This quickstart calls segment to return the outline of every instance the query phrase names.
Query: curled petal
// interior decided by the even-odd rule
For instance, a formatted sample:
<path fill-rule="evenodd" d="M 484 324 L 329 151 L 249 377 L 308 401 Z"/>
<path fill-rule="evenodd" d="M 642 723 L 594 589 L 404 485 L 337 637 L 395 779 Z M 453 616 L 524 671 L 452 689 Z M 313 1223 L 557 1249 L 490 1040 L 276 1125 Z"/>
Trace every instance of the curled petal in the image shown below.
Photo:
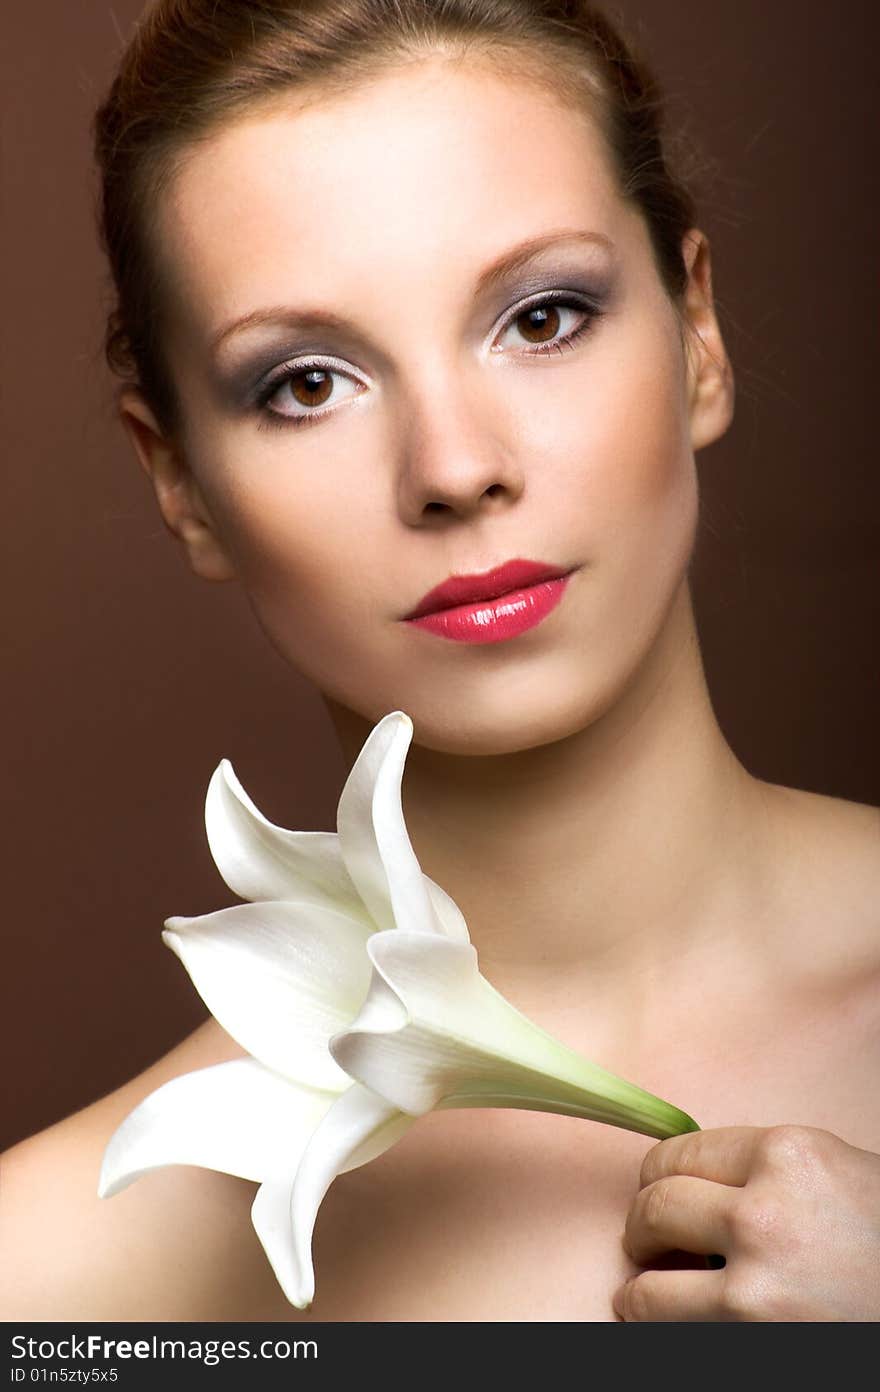
<path fill-rule="evenodd" d="M 223 759 L 215 771 L 209 784 L 205 809 L 206 830 L 212 856 L 227 886 L 244 900 L 296 900 L 329 907 L 367 922 L 364 906 L 345 867 L 336 832 L 286 830 L 268 821 L 243 789 L 229 760 Z"/>
<path fill-rule="evenodd" d="M 480 975 L 474 947 L 437 937 L 397 932 L 375 935 L 366 946 L 375 969 L 365 1006 L 349 1028 L 329 1041 L 332 1055 L 347 1073 L 414 1116 L 436 1107 L 509 1107 L 552 1111 L 599 1121 L 659 1138 L 697 1129 L 696 1123 L 683 1112 L 593 1064 L 559 1042 L 516 1010 Z"/>
<path fill-rule="evenodd" d="M 386 715 L 372 730 L 350 772 L 338 804 L 337 823 L 342 853 L 349 873 L 378 928 L 398 928 L 428 934 L 442 934 L 444 930 L 409 839 L 402 812 L 401 780 L 413 729 L 411 719 L 401 710 Z"/>
<path fill-rule="evenodd" d="M 289 1301 L 299 1309 L 306 1308 L 314 1298 L 314 1274 L 311 1250 L 312 1237 L 319 1206 L 336 1176 L 376 1158 L 400 1138 L 415 1120 L 365 1088 L 355 1084 L 339 1095 L 318 1125 L 301 1160 L 294 1182 L 281 1174 L 262 1186 L 253 1203 L 252 1220 L 277 1278 Z"/>
<path fill-rule="evenodd" d="M 111 1137 L 104 1153 L 98 1191 L 102 1199 L 114 1195 L 147 1171 L 167 1165 L 195 1165 L 261 1183 L 276 1158 L 283 1155 L 294 1168 L 318 1124 L 334 1101 L 336 1095 L 298 1087 L 249 1058 L 215 1065 L 175 1078 L 156 1089 L 127 1116 Z"/>
<path fill-rule="evenodd" d="M 429 896 L 432 902 L 436 917 L 445 936 L 453 941 L 468 943 L 470 939 L 465 919 L 454 900 L 437 884 L 424 873 L 423 878 Z"/>
<path fill-rule="evenodd" d="M 339 1092 L 350 1082 L 328 1053 L 328 1038 L 349 1023 L 367 995 L 371 967 L 364 948 L 371 932 L 363 923 L 314 904 L 285 901 L 239 905 L 198 917 L 168 919 L 163 938 L 183 963 L 213 1016 L 240 1045 L 269 1069 L 314 1088 Z"/>

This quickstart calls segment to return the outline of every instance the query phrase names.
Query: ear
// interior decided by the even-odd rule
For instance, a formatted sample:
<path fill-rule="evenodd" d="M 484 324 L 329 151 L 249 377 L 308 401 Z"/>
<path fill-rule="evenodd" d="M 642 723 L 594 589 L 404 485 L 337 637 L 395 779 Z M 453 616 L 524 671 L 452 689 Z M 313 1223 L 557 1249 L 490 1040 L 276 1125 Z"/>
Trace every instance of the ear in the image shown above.
<path fill-rule="evenodd" d="M 179 447 L 163 434 L 152 412 L 137 388 L 127 388 L 120 393 L 117 403 L 121 421 L 132 443 L 140 463 L 150 479 L 166 526 L 185 548 L 191 568 L 197 575 L 210 580 L 225 580 L 235 578 L 235 568 L 220 539 L 198 484 L 184 461 Z"/>
<path fill-rule="evenodd" d="M 695 451 L 715 441 L 725 433 L 733 418 L 735 390 L 733 374 L 715 314 L 712 287 L 710 248 L 706 235 L 697 229 L 691 229 L 683 237 L 682 250 L 689 277 L 684 304 L 687 356 L 687 381 L 691 442 Z"/>

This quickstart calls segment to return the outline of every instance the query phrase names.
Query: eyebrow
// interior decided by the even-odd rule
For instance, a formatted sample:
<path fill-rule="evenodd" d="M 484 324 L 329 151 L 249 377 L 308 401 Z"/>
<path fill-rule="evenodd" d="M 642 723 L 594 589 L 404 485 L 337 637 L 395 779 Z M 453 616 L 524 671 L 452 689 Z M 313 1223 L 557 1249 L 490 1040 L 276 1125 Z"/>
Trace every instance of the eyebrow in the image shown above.
<path fill-rule="evenodd" d="M 563 228 L 536 235 L 501 254 L 479 274 L 476 284 L 476 294 L 483 295 L 490 291 L 501 281 L 518 270 L 535 256 L 563 241 L 576 241 L 600 246 L 613 253 L 614 245 L 610 238 L 599 232 Z M 350 325 L 346 319 L 332 311 L 320 309 L 296 310 L 289 306 L 280 305 L 253 311 L 231 322 L 218 331 L 211 341 L 211 351 L 214 355 L 230 338 L 250 329 L 272 325 L 287 328 L 304 328 L 321 327 L 339 330 L 349 329 Z"/>

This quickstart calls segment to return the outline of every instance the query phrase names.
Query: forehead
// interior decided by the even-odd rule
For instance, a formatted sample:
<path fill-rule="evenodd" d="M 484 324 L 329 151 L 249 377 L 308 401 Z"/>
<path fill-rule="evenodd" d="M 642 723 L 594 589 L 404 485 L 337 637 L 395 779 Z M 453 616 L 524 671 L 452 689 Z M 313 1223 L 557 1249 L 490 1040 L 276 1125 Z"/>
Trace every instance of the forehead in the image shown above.
<path fill-rule="evenodd" d="M 612 236 L 626 210 L 616 188 L 602 135 L 585 110 L 554 94 L 545 81 L 507 78 L 483 63 L 428 59 L 365 81 L 342 96 L 303 103 L 292 96 L 232 122 L 188 153 L 157 209 L 158 241 L 166 271 L 182 302 L 208 332 L 222 322 L 289 293 L 297 298 L 341 300 L 384 278 L 425 288 L 425 274 L 468 279 L 500 250 L 553 227 L 580 226 Z"/>

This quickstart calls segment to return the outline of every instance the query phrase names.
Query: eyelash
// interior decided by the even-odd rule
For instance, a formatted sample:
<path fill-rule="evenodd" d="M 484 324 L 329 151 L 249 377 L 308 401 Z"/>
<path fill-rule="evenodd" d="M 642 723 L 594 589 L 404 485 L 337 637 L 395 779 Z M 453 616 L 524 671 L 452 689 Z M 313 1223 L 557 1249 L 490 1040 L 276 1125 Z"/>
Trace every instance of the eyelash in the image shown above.
<path fill-rule="evenodd" d="M 285 384 L 301 374 L 318 370 L 346 376 L 342 371 L 316 361 L 303 360 L 282 365 L 261 390 L 254 404 L 262 418 L 258 423 L 259 429 L 297 428 L 318 423 L 338 408 L 334 406 L 306 411 L 300 415 L 286 415 L 271 409 L 268 403 Z M 562 353 L 571 349 L 593 328 L 603 311 L 599 301 L 585 296 L 575 296 L 567 292 L 550 292 L 518 309 L 502 326 L 502 333 L 525 314 L 548 305 L 580 311 L 585 317 L 578 326 L 563 337 L 525 351 L 523 357 L 544 356 L 554 352 Z"/>

